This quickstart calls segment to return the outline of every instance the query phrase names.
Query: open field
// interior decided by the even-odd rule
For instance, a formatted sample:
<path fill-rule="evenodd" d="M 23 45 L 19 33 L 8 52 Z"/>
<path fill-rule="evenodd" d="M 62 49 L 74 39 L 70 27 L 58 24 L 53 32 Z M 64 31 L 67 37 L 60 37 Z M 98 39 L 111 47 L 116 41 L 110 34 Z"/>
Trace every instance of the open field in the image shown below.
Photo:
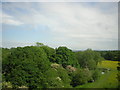
<path fill-rule="evenodd" d="M 103 68 L 110 69 L 110 71 L 105 73 L 106 74 L 101 74 L 100 78 L 94 82 L 92 83 L 88 83 L 84 85 L 77 86 L 76 88 L 116 88 L 118 85 L 118 81 L 116 77 L 117 77 L 117 72 L 118 74 L 117 67 L 116 69 L 118 61 L 109 61 L 105 60 L 107 61 L 103 61 L 100 63 L 98 65 L 99 68 Z"/>
<path fill-rule="evenodd" d="M 113 70 L 118 68 L 116 68 L 118 65 L 118 61 L 114 61 L 104 60 L 106 61 L 102 61 L 102 62 L 98 64 L 98 68 L 108 68 L 106 69 L 110 68 L 108 69 L 113 69 Z"/>

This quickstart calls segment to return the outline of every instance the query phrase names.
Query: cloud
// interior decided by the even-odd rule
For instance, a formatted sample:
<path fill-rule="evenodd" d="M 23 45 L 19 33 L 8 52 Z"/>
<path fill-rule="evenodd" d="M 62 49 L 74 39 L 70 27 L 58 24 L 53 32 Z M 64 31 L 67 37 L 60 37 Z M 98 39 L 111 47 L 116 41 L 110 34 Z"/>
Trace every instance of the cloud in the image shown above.
<path fill-rule="evenodd" d="M 16 20 L 13 18 L 14 17 L 3 13 L 2 14 L 1 18 L 2 16 L 2 23 L 4 24 L 17 25 L 22 25 L 23 23 L 18 20 Z"/>
<path fill-rule="evenodd" d="M 45 22 L 44 24 L 46 24 L 53 32 L 54 33 L 55 31 L 55 34 L 61 34 L 64 38 L 65 36 L 64 41 L 67 37 L 71 38 L 78 37 L 90 38 L 93 39 L 94 37 L 109 38 L 109 39 L 114 38 L 118 38 L 116 37 L 117 29 L 117 14 L 107 14 L 103 12 L 98 9 L 92 8 L 88 8 L 81 5 L 80 4 L 78 5 L 74 4 L 76 5 L 58 4 L 55 4 L 51 5 L 46 5 L 43 7 L 45 12 L 46 14 L 47 12 L 47 16 L 43 15 L 44 17 L 44 18 L 39 15 L 37 15 L 39 21 L 41 21 L 41 20 Z M 43 23 L 42 21 L 41 23 Z"/>
<path fill-rule="evenodd" d="M 13 47 L 11 48 L 19 47 L 30 46 L 34 46 L 36 44 L 34 43 L 22 42 L 14 42 L 8 41 L 4 41 L 1 43 L 0 41 L 0 47 L 4 46 L 4 48 L 10 48 Z"/>
<path fill-rule="evenodd" d="M 8 4 L 4 4 L 3 6 L 6 6 L 2 9 L 6 11 L 12 12 L 11 16 L 9 15 L 3 15 L 7 20 L 4 19 L 4 23 L 18 25 L 28 25 L 33 26 L 33 30 L 41 25 L 48 27 L 49 31 L 51 32 L 53 36 L 52 37 L 51 43 L 55 42 L 59 44 L 60 45 L 66 45 L 70 47 L 71 48 L 88 47 L 94 48 L 94 47 L 98 48 L 98 46 L 104 48 L 108 47 L 109 48 L 117 48 L 118 30 L 118 24 L 117 3 L 95 3 L 95 5 L 92 3 L 48 3 L 12 3 Z M 21 6 L 22 4 L 22 8 Z M 14 16 L 14 20 L 13 18 Z"/>

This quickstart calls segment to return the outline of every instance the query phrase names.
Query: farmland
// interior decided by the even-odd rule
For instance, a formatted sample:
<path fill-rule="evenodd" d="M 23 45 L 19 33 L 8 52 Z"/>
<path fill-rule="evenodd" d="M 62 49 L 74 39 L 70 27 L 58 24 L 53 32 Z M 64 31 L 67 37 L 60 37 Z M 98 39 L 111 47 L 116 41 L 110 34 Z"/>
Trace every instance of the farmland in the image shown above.
<path fill-rule="evenodd" d="M 118 61 L 114 61 L 104 60 L 106 61 L 102 61 L 102 62 L 98 64 L 98 68 L 106 68 L 113 69 L 113 70 L 117 69 L 116 66 L 117 68 Z"/>
<path fill-rule="evenodd" d="M 117 67 L 116 69 L 118 61 L 112 61 L 104 60 L 106 61 L 102 61 L 102 62 L 98 64 L 98 68 L 103 68 L 110 69 L 110 71 L 108 71 L 104 74 L 101 74 L 100 78 L 94 82 L 93 83 L 89 83 L 75 87 L 78 88 L 117 88 L 118 84 L 118 81 L 116 77 L 117 77 L 117 72 L 118 74 Z"/>

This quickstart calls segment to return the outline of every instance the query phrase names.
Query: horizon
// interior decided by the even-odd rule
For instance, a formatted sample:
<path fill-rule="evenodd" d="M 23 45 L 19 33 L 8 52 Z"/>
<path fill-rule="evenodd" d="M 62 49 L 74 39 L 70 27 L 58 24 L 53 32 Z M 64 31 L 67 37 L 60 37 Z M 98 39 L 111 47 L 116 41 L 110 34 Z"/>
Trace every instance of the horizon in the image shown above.
<path fill-rule="evenodd" d="M 80 51 L 84 51 L 88 49 L 90 49 L 94 51 L 119 51 L 119 49 L 94 49 L 90 48 L 82 49 L 71 49 L 66 46 L 60 46 L 56 47 L 51 47 L 51 48 L 55 49 L 59 47 L 65 47 L 66 47 L 74 52 Z M 35 44 L 33 45 L 28 45 L 22 46 L 10 47 L 0 47 L 1 48 L 5 48 L 9 49 L 13 48 L 24 47 L 22 48 L 29 46 L 38 46 Z M 50 47 L 51 46 L 47 45 L 43 45 L 46 46 Z"/>
<path fill-rule="evenodd" d="M 61 3 L 55 2 L 50 2 L 52 3 L 46 2 L 47 3 L 39 2 L 40 3 L 32 2 L 2 2 L 2 46 L 0 47 L 8 48 L 15 47 L 19 47 L 35 45 L 34 41 L 35 42 L 40 42 L 53 48 L 55 48 L 61 46 L 65 46 L 71 49 L 72 50 L 85 50 L 89 48 L 93 49 L 94 50 L 118 50 L 118 6 L 117 2 L 78 2 L 80 3 L 72 2 L 59 2 Z"/>

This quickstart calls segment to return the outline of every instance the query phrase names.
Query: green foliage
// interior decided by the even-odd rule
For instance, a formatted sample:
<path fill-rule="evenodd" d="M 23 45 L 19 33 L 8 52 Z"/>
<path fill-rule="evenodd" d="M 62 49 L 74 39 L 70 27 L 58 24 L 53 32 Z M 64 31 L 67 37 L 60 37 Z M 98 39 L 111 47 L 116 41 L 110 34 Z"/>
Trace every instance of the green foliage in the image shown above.
<path fill-rule="evenodd" d="M 47 83 L 47 87 L 52 88 L 67 88 L 71 87 L 70 84 L 70 80 L 66 70 L 62 67 L 58 67 L 55 69 L 56 68 L 52 68 L 48 70 L 47 69 L 46 76 L 47 80 L 46 78 L 47 82 L 46 80 Z"/>
<path fill-rule="evenodd" d="M 86 68 L 87 69 L 81 69 L 76 71 L 73 76 L 71 84 L 73 87 L 80 85 L 85 84 L 90 80 L 91 80 L 92 73 Z"/>
<path fill-rule="evenodd" d="M 2 88 L 12 88 L 12 84 L 9 82 L 2 82 Z"/>
<path fill-rule="evenodd" d="M 48 59 L 46 54 L 42 48 L 40 47 L 31 46 L 29 47 L 19 47 L 11 50 L 10 54 L 6 60 L 3 60 L 3 66 L 9 66 L 7 67 L 3 67 L 3 70 L 6 70 L 5 72 L 3 71 L 6 79 L 12 83 L 14 88 L 18 87 L 19 86 L 23 86 L 21 85 L 28 86 L 30 88 L 45 87 L 44 78 L 45 80 L 44 73 L 44 72 L 50 68 L 50 64 L 49 59 Z M 5 61 L 7 62 L 4 62 Z"/>
<path fill-rule="evenodd" d="M 51 88 L 55 87 L 53 88 L 57 87 L 60 87 L 59 83 L 60 84 L 62 83 L 57 80 L 56 81 L 56 77 L 59 75 L 57 75 L 57 71 L 55 69 L 51 68 L 52 69 L 47 70 L 46 74 L 45 72 L 46 76 L 47 80 L 46 78 L 47 82 L 46 80 L 47 84 L 46 82 L 47 86 L 47 87 Z"/>
<path fill-rule="evenodd" d="M 97 69 L 93 71 L 92 76 L 92 77 L 94 81 L 98 79 L 100 76 L 100 71 Z"/>
<path fill-rule="evenodd" d="M 63 83 L 64 87 L 69 88 L 70 87 L 70 83 L 71 81 L 66 70 L 63 68 L 58 68 L 57 71 L 58 69 L 58 74 L 61 79 Z"/>
<path fill-rule="evenodd" d="M 118 70 L 117 78 L 118 82 L 120 81 L 120 62 L 118 62 L 117 70 Z M 118 84 L 119 89 L 120 87 L 120 83 Z"/>
<path fill-rule="evenodd" d="M 111 60 L 118 61 L 120 60 L 120 51 L 119 50 L 116 50 L 112 51 L 97 51 L 100 52 L 102 57 L 103 57 L 107 60 Z"/>
<path fill-rule="evenodd" d="M 47 59 L 48 58 L 50 62 L 55 62 L 56 57 L 56 53 L 54 49 L 50 47 L 46 46 L 44 46 L 40 47 L 44 50 L 47 55 Z"/>
<path fill-rule="evenodd" d="M 56 49 L 56 63 L 62 64 L 64 68 L 65 67 L 67 66 L 65 65 L 71 65 L 75 67 L 79 67 L 79 65 L 77 59 L 75 58 L 75 54 L 71 51 L 73 50 L 71 50 L 66 47 L 60 47 Z"/>
<path fill-rule="evenodd" d="M 74 87 L 78 85 L 82 85 L 87 83 L 91 81 L 92 80 L 97 80 L 99 76 L 99 72 L 97 68 L 97 64 L 103 59 L 100 54 L 101 53 L 93 51 L 90 49 L 88 49 L 84 51 L 78 52 L 74 52 L 66 47 L 59 47 L 55 49 L 52 48 L 45 45 L 41 43 L 37 42 L 37 45 L 35 46 L 20 47 L 8 49 L 6 48 L 1 48 L 2 50 L 2 76 L 0 77 L 3 77 L 3 87 L 10 87 L 14 88 L 25 87 L 32 89 L 37 88 L 71 88 L 72 86 Z M 118 58 L 115 53 L 112 57 L 114 56 L 114 58 Z M 109 57 L 109 53 L 104 55 L 108 55 Z"/>
<path fill-rule="evenodd" d="M 95 69 L 97 67 L 97 63 L 101 61 L 102 59 L 102 58 L 99 53 L 91 50 L 92 49 L 87 49 L 86 51 L 78 52 L 76 52 L 76 57 L 79 63 L 82 68 L 86 68 L 86 67 L 90 69 Z"/>
<path fill-rule="evenodd" d="M 116 70 L 117 65 L 117 61 L 112 61 L 106 60 L 108 61 L 102 61 L 102 62 L 101 66 L 98 66 L 106 69 L 111 68 L 111 70 L 103 74 L 100 74 L 99 80 L 98 78 L 95 82 L 85 84 L 83 85 L 77 86 L 77 88 L 109 88 L 114 89 L 112 88 L 117 89 L 118 87 L 118 85 L 119 83 L 116 77 L 118 73 L 117 68 Z M 98 73 L 100 72 L 102 71 L 98 71 Z M 106 66 L 107 64 L 107 68 Z M 113 67 L 114 65 L 114 69 Z"/>
<path fill-rule="evenodd" d="M 51 59 L 54 54 L 55 56 L 55 50 L 47 46 L 35 47 L 37 46 L 30 46 L 26 47 L 23 47 L 13 48 L 7 51 L 7 49 L 4 50 L 3 55 L 4 58 L 3 63 L 4 69 L 3 67 L 3 72 L 6 80 L 4 81 L 8 81 L 12 83 L 13 88 L 17 88 L 22 86 L 26 86 L 30 88 L 37 88 L 52 87 L 52 88 L 59 87 L 57 88 L 62 87 L 60 88 L 70 87 L 70 80 L 66 70 L 63 68 L 62 67 L 58 68 L 57 67 L 57 72 L 55 69 L 51 68 L 50 67 L 50 62 L 48 61 L 56 61 L 52 59 Z M 57 80 L 57 79 L 61 79 L 62 80 Z M 9 55 L 6 55 L 7 54 Z"/>
<path fill-rule="evenodd" d="M 2 73 L 5 73 L 9 71 L 8 68 L 10 67 L 5 64 L 9 64 L 8 59 L 9 54 L 10 56 L 10 50 L 6 48 L 2 48 Z"/>
<path fill-rule="evenodd" d="M 42 43 L 36 42 L 36 46 L 40 47 L 38 46 L 44 46 L 44 44 Z"/>

